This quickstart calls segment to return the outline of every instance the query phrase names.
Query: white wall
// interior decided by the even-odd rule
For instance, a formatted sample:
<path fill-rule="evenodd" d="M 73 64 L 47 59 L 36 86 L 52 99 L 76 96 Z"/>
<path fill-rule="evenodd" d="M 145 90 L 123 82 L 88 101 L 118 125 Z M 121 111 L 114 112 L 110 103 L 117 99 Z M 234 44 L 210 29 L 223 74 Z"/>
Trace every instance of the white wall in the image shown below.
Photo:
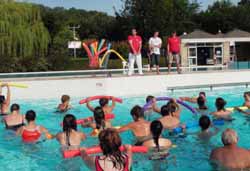
<path fill-rule="evenodd" d="M 157 93 L 163 92 L 167 90 L 167 87 L 192 86 L 196 86 L 216 84 L 241 83 L 250 82 L 250 71 L 217 71 L 219 72 L 205 73 L 194 73 L 177 75 L 175 74 L 170 75 L 148 76 L 119 77 L 107 78 L 88 78 L 66 79 L 43 80 L 35 81 L 25 81 L 19 82 L 29 85 L 29 88 L 25 89 L 15 88 L 11 88 L 12 94 L 12 99 L 17 99 L 23 98 L 25 99 L 30 98 L 34 99 L 39 98 L 59 98 L 63 94 L 68 94 L 73 97 L 83 97 L 97 95 L 103 95 L 126 96 L 141 95 Z"/>

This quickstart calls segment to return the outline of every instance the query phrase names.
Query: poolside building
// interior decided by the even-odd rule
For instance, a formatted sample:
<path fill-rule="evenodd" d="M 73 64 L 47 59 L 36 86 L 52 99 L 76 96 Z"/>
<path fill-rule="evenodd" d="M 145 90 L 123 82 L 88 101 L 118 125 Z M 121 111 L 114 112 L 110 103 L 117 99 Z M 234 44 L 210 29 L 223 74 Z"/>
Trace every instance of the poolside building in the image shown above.
<path fill-rule="evenodd" d="M 201 30 L 196 30 L 188 34 L 183 34 L 181 37 L 181 58 L 182 66 L 195 66 L 218 65 L 224 65 L 234 61 L 241 60 L 249 60 L 250 56 L 250 33 L 242 30 L 235 29 L 235 30 L 229 32 L 224 34 L 220 32 L 217 34 L 211 34 Z"/>

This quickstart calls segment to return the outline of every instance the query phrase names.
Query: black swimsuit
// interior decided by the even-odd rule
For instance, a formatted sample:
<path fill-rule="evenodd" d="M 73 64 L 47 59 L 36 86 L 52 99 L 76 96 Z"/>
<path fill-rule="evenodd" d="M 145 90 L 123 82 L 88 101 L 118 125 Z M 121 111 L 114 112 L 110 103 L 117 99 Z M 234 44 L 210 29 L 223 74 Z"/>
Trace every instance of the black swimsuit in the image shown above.
<path fill-rule="evenodd" d="M 21 127 L 25 125 L 23 121 L 22 122 L 22 123 L 14 125 L 10 125 L 10 126 L 5 122 L 6 129 L 16 131 Z"/>

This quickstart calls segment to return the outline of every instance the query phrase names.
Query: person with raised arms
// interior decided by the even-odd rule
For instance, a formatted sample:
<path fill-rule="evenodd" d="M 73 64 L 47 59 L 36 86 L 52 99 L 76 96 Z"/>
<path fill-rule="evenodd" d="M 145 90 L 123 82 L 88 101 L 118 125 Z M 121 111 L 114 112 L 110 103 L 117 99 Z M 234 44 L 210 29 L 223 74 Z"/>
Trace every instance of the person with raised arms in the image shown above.
<path fill-rule="evenodd" d="M 116 129 L 108 128 L 108 129 L 101 131 L 98 137 L 101 150 L 103 151 L 103 155 L 101 156 L 91 156 L 87 154 L 86 149 L 87 148 L 81 148 L 81 156 L 83 160 L 86 164 L 91 170 L 102 171 L 131 171 L 132 163 L 132 150 L 130 145 L 124 145 L 125 149 L 124 153 L 119 149 L 122 145 L 122 141 Z"/>
<path fill-rule="evenodd" d="M 113 111 L 115 107 L 116 103 L 114 97 L 111 97 L 110 101 L 111 100 L 112 100 L 112 104 L 113 105 L 109 106 L 109 99 L 105 98 L 101 98 L 99 101 L 99 105 L 100 105 L 105 114 L 111 114 Z M 88 109 L 93 112 L 95 111 L 95 108 L 91 106 L 90 101 L 87 97 L 87 102 L 86 104 Z"/>
<path fill-rule="evenodd" d="M 203 98 L 205 102 L 207 101 L 206 98 L 206 93 L 204 92 L 199 92 L 199 93 L 198 97 L 180 97 L 179 99 L 183 101 L 186 101 L 192 103 L 198 103 L 198 98 L 201 97 Z"/>
<path fill-rule="evenodd" d="M 132 35 L 129 35 L 128 37 L 128 41 L 130 49 L 129 56 L 129 68 L 128 75 L 131 76 L 134 72 L 134 63 L 136 62 L 139 72 L 140 75 L 143 75 L 142 66 L 142 58 L 141 54 L 142 42 L 142 38 L 138 35 L 136 29 L 132 29 Z"/>
<path fill-rule="evenodd" d="M 25 125 L 25 116 L 21 114 L 20 113 L 20 106 L 17 104 L 12 104 L 10 110 L 11 112 L 12 113 L 8 115 L 3 118 L 4 124 L 5 122 L 6 129 L 16 131 L 21 127 Z"/>
<path fill-rule="evenodd" d="M 224 146 L 222 147 L 217 148 L 213 150 L 212 151 L 210 155 L 210 159 L 215 166 L 225 168 L 225 170 L 244 170 L 248 168 L 250 168 L 250 151 L 246 149 L 239 147 L 238 146 L 238 136 L 236 132 L 232 129 L 226 129 L 222 134 L 222 135 L 221 139 Z"/>
<path fill-rule="evenodd" d="M 75 116 L 70 114 L 66 114 L 63 120 L 63 132 L 58 133 L 56 136 L 56 138 L 61 145 L 63 151 L 64 150 L 71 150 L 80 148 L 80 143 L 86 139 L 86 135 L 84 133 L 77 131 L 77 127 L 76 120 Z"/>
<path fill-rule="evenodd" d="M 146 121 L 144 118 L 144 114 L 143 109 L 139 106 L 137 105 L 133 107 L 130 113 L 134 121 L 124 126 L 119 129 L 118 128 L 118 132 L 122 132 L 130 130 L 132 131 L 137 140 L 136 144 L 138 146 L 143 144 L 143 142 L 151 138 L 150 127 L 150 122 Z"/>
<path fill-rule="evenodd" d="M 8 114 L 9 110 L 10 102 L 11 94 L 9 85 L 6 83 L 2 84 L 0 86 L 0 115 L 3 116 Z M 2 93 L 2 88 L 5 87 L 7 88 L 7 93 L 6 98 Z"/>

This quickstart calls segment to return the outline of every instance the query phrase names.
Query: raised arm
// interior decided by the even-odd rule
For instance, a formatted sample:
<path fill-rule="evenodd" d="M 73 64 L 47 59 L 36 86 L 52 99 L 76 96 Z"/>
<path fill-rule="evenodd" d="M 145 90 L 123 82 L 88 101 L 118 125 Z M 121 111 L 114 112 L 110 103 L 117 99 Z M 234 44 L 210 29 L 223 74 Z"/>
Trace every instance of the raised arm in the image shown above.
<path fill-rule="evenodd" d="M 92 170 L 95 170 L 95 157 L 93 157 L 89 155 L 86 153 L 86 149 L 84 148 L 79 149 L 81 150 L 81 156 L 86 165 Z"/>
<path fill-rule="evenodd" d="M 89 110 L 93 112 L 94 112 L 94 106 L 93 108 L 90 104 L 90 102 L 88 98 L 87 101 L 86 105 Z"/>
<path fill-rule="evenodd" d="M 111 109 L 112 111 L 115 107 L 116 103 L 114 97 L 111 98 L 112 102 Z"/>
<path fill-rule="evenodd" d="M 119 133 L 124 132 L 130 130 L 131 130 L 131 124 L 129 124 L 124 126 L 123 126 L 120 128 L 118 130 Z"/>
<path fill-rule="evenodd" d="M 161 113 L 161 109 L 157 106 L 156 99 L 154 97 L 152 107 L 154 112 L 161 114 L 159 113 Z"/>
<path fill-rule="evenodd" d="M 197 97 L 191 97 L 193 98 L 187 97 L 180 97 L 179 99 L 183 101 L 186 101 L 192 103 L 197 103 Z"/>
<path fill-rule="evenodd" d="M 6 105 L 9 106 L 10 104 L 11 95 L 10 88 L 8 84 L 6 84 L 7 92 Z"/>

